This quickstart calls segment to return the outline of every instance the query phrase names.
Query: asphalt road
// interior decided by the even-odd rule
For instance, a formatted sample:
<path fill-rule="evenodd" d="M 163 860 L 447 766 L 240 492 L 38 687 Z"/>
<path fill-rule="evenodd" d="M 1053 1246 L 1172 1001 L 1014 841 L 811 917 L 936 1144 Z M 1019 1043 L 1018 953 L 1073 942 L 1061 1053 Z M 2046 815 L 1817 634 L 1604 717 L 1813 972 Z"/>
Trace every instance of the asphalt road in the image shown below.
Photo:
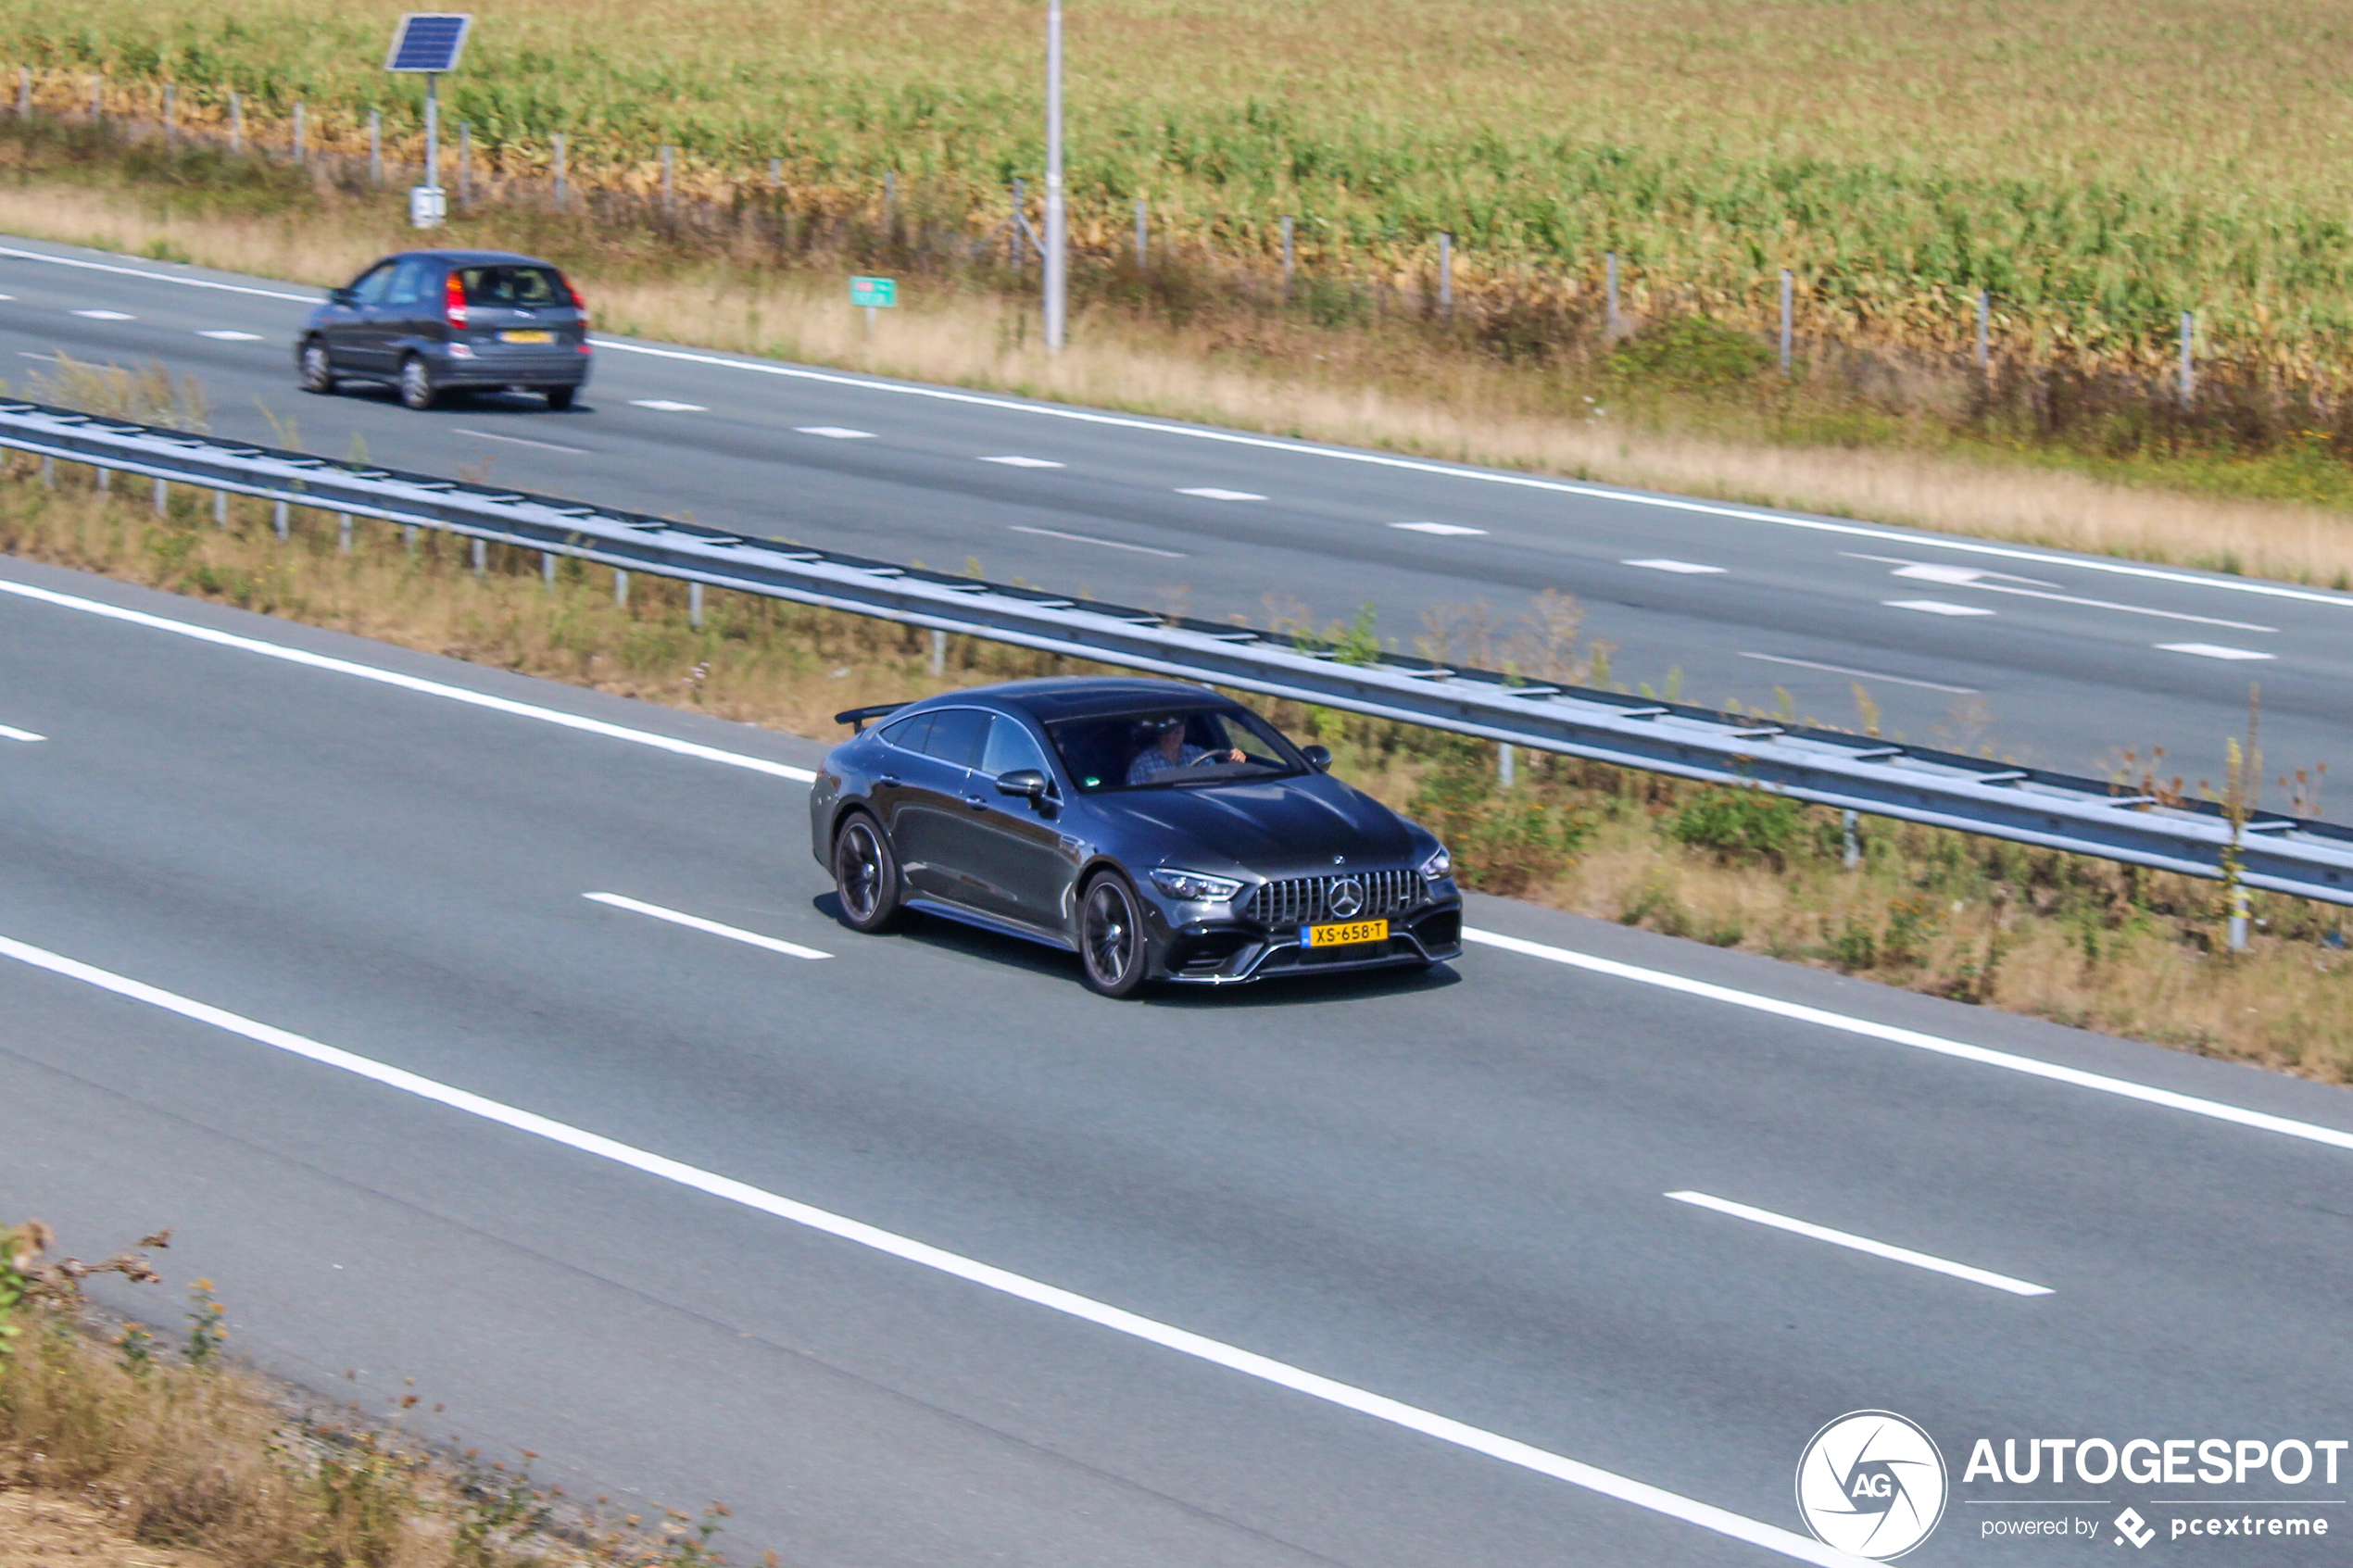
<path fill-rule="evenodd" d="M 419 416 L 375 391 L 307 398 L 292 385 L 291 335 L 312 292 L 264 281 L 19 240 L 0 251 L 0 359 L 19 389 L 34 388 L 55 352 L 126 367 L 158 362 L 202 381 L 220 433 L 268 442 L 290 429 L 308 449 L 436 472 L 485 471 L 501 483 L 892 559 L 979 565 L 987 574 L 1215 618 L 1347 620 L 1373 603 L 1381 633 L 1411 648 L 1429 611 L 1483 604 L 1509 621 L 1542 589 L 1572 593 L 1588 610 L 1585 632 L 1617 644 L 1614 676 L 1700 701 L 1773 710 L 1785 696 L 1804 718 L 1861 728 L 1858 682 L 1897 737 L 2071 771 L 2096 770 L 2159 746 L 2188 781 L 2223 778 L 2223 737 L 2246 733 L 2249 682 L 2260 681 L 2268 771 L 2353 767 L 2353 596 L 1555 481 L 606 338 L 584 402 L 560 416 L 531 397 L 490 397 Z"/>
<path fill-rule="evenodd" d="M 512 1456 L 576 1493 L 736 1513 L 722 1545 L 800 1564 L 1762 1564 L 1801 1549 L 1790 1475 L 1808 1435 L 1845 1411 L 1892 1408 L 1935 1433 L 1956 1474 L 1947 1522 L 1907 1562 L 2047 1562 L 2054 1543 L 1982 1537 L 2033 1499 L 2132 1501 L 2161 1527 L 2192 1502 L 2293 1499 L 2348 1528 L 2346 1485 L 2070 1490 L 1960 1483 L 1975 1436 L 2351 1437 L 2343 1329 L 2353 1101 L 2339 1090 L 1976 1010 L 1488 898 L 1474 901 L 1481 944 L 1438 975 L 1102 1002 L 1059 956 L 937 926 L 867 939 L 841 928 L 804 843 L 799 783 L 820 746 L 11 560 L 0 581 L 0 1213 L 42 1215 L 83 1252 L 173 1224 L 172 1273 L 216 1280 L 245 1352 L 330 1395 L 444 1402 L 422 1431 Z M 1910 1251 L 1879 1256 L 1667 1195 L 1696 1194 Z M 2229 1562 L 2313 1562 L 2316 1543 L 2238 1542 Z M 585 897 L 598 892 L 720 924 L 765 947 Z"/>

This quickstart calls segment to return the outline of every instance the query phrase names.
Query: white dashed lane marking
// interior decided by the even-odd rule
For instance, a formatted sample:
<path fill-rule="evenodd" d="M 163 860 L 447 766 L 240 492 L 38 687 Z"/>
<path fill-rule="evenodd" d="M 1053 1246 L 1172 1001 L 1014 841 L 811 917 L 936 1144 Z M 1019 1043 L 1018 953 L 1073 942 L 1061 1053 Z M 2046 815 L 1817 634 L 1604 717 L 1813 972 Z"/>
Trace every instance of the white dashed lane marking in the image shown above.
<path fill-rule="evenodd" d="M 1433 521 L 1404 521 L 1389 524 L 1392 528 L 1440 536 L 1460 536 L 1485 535 L 1489 531 L 1480 528 Z"/>
<path fill-rule="evenodd" d="M 107 309 L 73 309 L 72 314 L 83 318 L 101 320 L 130 320 L 137 319 L 131 314 Z"/>
<path fill-rule="evenodd" d="M 1991 581 L 2009 575 L 1979 569 L 1937 563 L 1920 563 L 1905 566 L 1892 574 L 1895 576 L 2086 608 L 2168 619 L 2246 631 L 2275 633 L 2276 627 L 2045 591 L 2049 584 L 2018 587 L 2015 583 L 2035 583 L 2037 580 L 2012 577 L 2007 582 Z"/>
<path fill-rule="evenodd" d="M 1628 566 L 1679 574 L 1718 574 L 1725 572 L 1727 569 L 1716 566 L 1667 558 L 1625 559 L 1620 563 Z"/>
<path fill-rule="evenodd" d="M 1873 671 L 1844 666 L 1755 652 L 1742 652 L 1740 658 L 1841 675 L 1852 678 L 1901 684 L 1963 696 L 1981 695 L 1979 689 L 1931 682 Z"/>
<path fill-rule="evenodd" d="M 1010 525 L 1009 531 L 1028 534 L 1091 545 L 1169 558 L 1187 558 L 1184 553 L 1037 527 L 1021 525 Z"/>
<path fill-rule="evenodd" d="M 2033 1297 L 2055 1294 L 2050 1287 L 1827 1227 L 1687 1189 L 1665 1194 L 1667 1198 L 1773 1228 L 2020 1296 Z"/>
<path fill-rule="evenodd" d="M 0 739 L 29 743 L 40 742 L 47 738 L 34 733 L 5 725 L 0 725 Z"/>
<path fill-rule="evenodd" d="M 798 433 L 833 439 L 862 439 L 875 438 L 875 433 L 845 427 L 826 426 L 797 427 Z"/>
<path fill-rule="evenodd" d="M 2181 643 L 2157 646 L 2160 651 L 2169 651 L 2223 660 L 2269 660 L 2278 657 L 2271 653 L 2203 643 Z"/>
<path fill-rule="evenodd" d="M 197 335 L 220 341 L 233 342 L 245 342 L 261 341 L 262 334 L 234 330 L 220 329 L 198 331 Z"/>
<path fill-rule="evenodd" d="M 573 455 L 587 455 L 587 449 L 545 441 L 465 428 L 457 428 L 451 433 L 462 436 L 489 440 Z"/>
<path fill-rule="evenodd" d="M 1960 605 L 1929 599 L 1881 601 L 1885 606 L 1937 615 L 1956 617 L 1990 616 L 1996 612 L 1979 607 Z"/>
<path fill-rule="evenodd" d="M 982 457 L 978 460 L 1001 465 L 1035 469 L 1062 469 L 1067 465 L 1057 461 L 1024 456 L 1007 455 L 1001 456 Z"/>
<path fill-rule="evenodd" d="M 1265 495 L 1214 487 L 1178 488 L 1177 494 L 1221 501 L 1262 501 L 1267 499 Z"/>
<path fill-rule="evenodd" d="M 665 399 L 632 399 L 632 406 L 667 412 L 708 411 L 704 406 Z"/>
<path fill-rule="evenodd" d="M 824 960 L 834 956 L 824 951 L 608 892 L 590 892 L 582 896 L 588 900 L 639 914 L 679 926 L 793 957 L 807 960 Z"/>

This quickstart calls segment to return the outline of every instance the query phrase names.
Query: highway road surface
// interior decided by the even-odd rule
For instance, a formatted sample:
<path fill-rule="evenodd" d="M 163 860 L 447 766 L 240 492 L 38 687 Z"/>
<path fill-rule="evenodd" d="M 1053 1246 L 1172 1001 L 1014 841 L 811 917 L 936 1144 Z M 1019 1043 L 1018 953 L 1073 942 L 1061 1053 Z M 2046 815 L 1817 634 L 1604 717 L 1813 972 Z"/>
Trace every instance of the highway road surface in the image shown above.
<path fill-rule="evenodd" d="M 2223 737 L 2246 733 L 2249 683 L 2261 683 L 2263 748 L 2274 775 L 2324 762 L 2345 777 L 2353 753 L 2353 595 L 1446 464 L 606 337 L 583 403 L 556 415 L 533 397 L 493 396 L 416 415 L 374 390 L 308 398 L 293 386 L 290 338 L 315 290 L 23 240 L 0 245 L 0 375 L 32 391 L 56 353 L 129 368 L 157 362 L 201 380 L 220 433 L 269 442 L 289 426 L 308 449 L 447 474 L 484 470 L 499 483 L 886 558 L 925 562 L 1217 619 L 1344 621 L 1373 603 L 1380 633 L 1411 651 L 1429 612 L 1482 603 L 1510 620 L 1541 589 L 1572 593 L 1588 610 L 1587 633 L 1617 644 L 1614 677 L 1700 702 L 1774 709 L 1784 692 L 1802 718 L 1861 728 L 1858 683 L 1900 739 L 2095 774 L 2160 745 L 2189 783 L 2223 778 Z"/>
<path fill-rule="evenodd" d="M 2353 1525 L 2352 1476 L 2131 1487 L 1963 1478 L 1977 1439 L 2339 1441 L 2347 1431 L 2353 1101 L 2343 1091 L 1480 897 L 1467 957 L 1438 973 L 1106 1003 L 1059 956 L 941 926 L 864 939 L 840 926 L 804 841 L 801 783 L 822 746 L 13 560 L 0 574 L 0 1213 L 41 1215 L 84 1252 L 171 1224 L 173 1276 L 216 1280 L 243 1352 L 331 1396 L 445 1403 L 420 1429 L 497 1455 L 535 1450 L 540 1478 L 636 1505 L 733 1507 L 724 1547 L 796 1564 L 1445 1568 L 1832 1562 L 1801 1529 L 1791 1478 L 1807 1437 L 1844 1411 L 1886 1408 L 1933 1433 L 1952 1474 L 1944 1523 L 1907 1563 L 2034 1562 L 2114 1550 L 2107 1519 L 2123 1503 L 2160 1533 L 2212 1504 Z M 2212 1551 L 2233 1564 L 2334 1561 L 2335 1544 L 2260 1537 Z M 2062 1507 L 2099 1521 L 2096 1543 L 1989 1534 Z M 170 1322 L 177 1302 L 111 1297 Z"/>

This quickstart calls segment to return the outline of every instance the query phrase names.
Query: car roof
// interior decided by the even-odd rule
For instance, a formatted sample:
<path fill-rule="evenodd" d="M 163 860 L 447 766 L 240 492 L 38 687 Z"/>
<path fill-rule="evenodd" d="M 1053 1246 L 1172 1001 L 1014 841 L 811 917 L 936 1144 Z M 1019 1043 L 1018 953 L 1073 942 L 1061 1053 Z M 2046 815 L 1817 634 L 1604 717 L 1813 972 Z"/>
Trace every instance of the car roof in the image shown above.
<path fill-rule="evenodd" d="M 919 706 L 930 707 L 978 700 L 1023 709 L 1042 722 L 1178 706 L 1193 708 L 1233 707 L 1237 704 L 1205 686 L 1189 683 L 1137 677 L 1056 677 L 1001 684 L 940 695 Z"/>
<path fill-rule="evenodd" d="M 454 263 L 479 264 L 522 264 L 554 268 L 555 264 L 525 254 L 498 250 L 461 249 L 419 249 L 396 253 L 384 258 L 390 260 L 422 257 Z"/>

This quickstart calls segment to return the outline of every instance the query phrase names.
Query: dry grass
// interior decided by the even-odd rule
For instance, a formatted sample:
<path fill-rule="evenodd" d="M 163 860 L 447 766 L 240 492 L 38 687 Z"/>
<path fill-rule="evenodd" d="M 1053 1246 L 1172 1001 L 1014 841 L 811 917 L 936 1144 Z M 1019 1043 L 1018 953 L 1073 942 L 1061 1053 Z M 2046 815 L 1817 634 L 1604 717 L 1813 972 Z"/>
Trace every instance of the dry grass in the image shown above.
<path fill-rule="evenodd" d="M 1062 356 L 1048 357 L 1033 336 L 1029 305 L 986 293 L 948 289 L 915 295 L 869 339 L 858 316 L 840 307 L 835 281 L 723 259 L 651 274 L 635 253 L 593 253 L 578 270 L 606 328 L 676 342 L 1528 470 L 2313 583 L 2343 583 L 2353 571 L 2353 534 L 2341 513 L 2315 506 L 2216 498 L 2114 483 L 2050 467 L 2007 465 L 1901 446 L 1797 445 L 1679 433 L 1597 418 L 1565 420 L 1551 408 L 1555 391 L 1489 358 L 1292 323 L 1167 325 L 1099 308 Z M 0 229 L 129 253 L 176 255 L 217 267 L 315 284 L 341 282 L 411 236 L 387 207 L 321 194 L 318 208 L 265 216 L 162 207 L 138 193 L 48 182 L 0 185 Z M 495 215 L 457 224 L 453 242 L 521 244 Z"/>
<path fill-rule="evenodd" d="M 2220 953 L 2218 886 L 1904 823 L 1870 823 L 1861 869 L 1842 867 L 1836 814 L 1557 759 L 1526 758 L 1517 789 L 1498 791 L 1491 746 L 1332 712 L 1276 704 L 1279 722 L 1334 746 L 1343 776 L 1439 828 L 1473 884 L 1631 924 L 1862 974 L 1880 981 L 2328 1079 L 2353 1082 L 2353 978 L 2336 909 L 2259 894 L 2254 951 Z M 411 555 L 396 530 L 362 524 L 352 555 L 338 554 L 328 520 L 300 516 L 294 541 L 276 544 L 258 506 L 218 531 L 190 495 L 172 520 L 155 519 L 143 494 L 102 500 L 75 485 L 44 493 L 19 460 L 0 483 L 0 549 L 423 649 L 810 735 L 837 734 L 829 715 L 854 705 L 1081 667 L 972 639 L 951 638 L 946 672 L 928 675 L 926 634 L 880 622 L 714 592 L 702 630 L 688 627 L 682 589 L 639 575 L 625 609 L 611 605 L 609 572 L 569 565 L 553 593 L 539 584 L 535 558 L 494 546 L 487 576 L 470 574 L 459 545 L 428 534 Z M 1592 650 L 1579 648 L 1573 605 L 1556 596 L 1535 605 L 1523 626 L 1466 617 L 1431 631 L 1457 646 L 1521 638 L 1524 653 L 1570 679 Z"/>

